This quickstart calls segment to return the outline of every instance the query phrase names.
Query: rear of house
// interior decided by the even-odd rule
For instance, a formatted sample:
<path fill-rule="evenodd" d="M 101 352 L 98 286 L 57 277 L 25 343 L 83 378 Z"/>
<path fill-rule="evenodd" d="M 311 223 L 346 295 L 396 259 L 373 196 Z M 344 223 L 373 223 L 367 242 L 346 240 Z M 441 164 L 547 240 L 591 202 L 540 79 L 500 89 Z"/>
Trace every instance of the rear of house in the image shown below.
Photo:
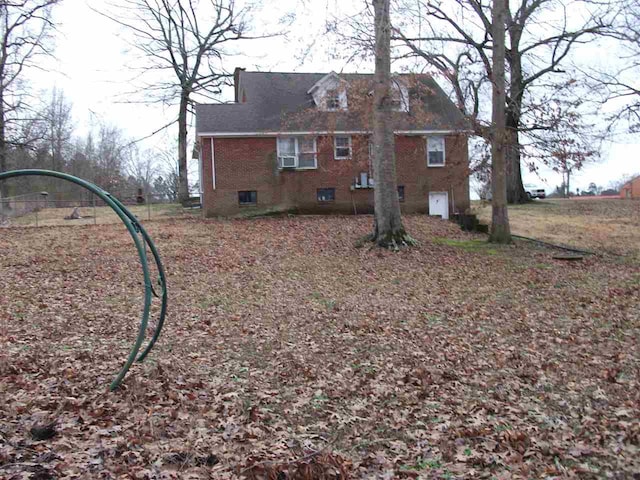
<path fill-rule="evenodd" d="M 636 177 L 632 179 L 620 188 L 620 197 L 630 199 L 640 199 L 640 176 L 636 176 Z"/>
<path fill-rule="evenodd" d="M 199 147 L 201 191 L 204 214 L 208 216 L 237 214 L 248 209 L 267 210 L 293 210 L 305 213 L 372 213 L 374 184 L 371 166 L 371 129 L 368 123 L 369 113 L 364 106 L 372 75 L 350 74 L 324 74 L 247 72 L 238 68 L 235 73 L 235 102 L 231 104 L 197 105 L 196 126 Z M 468 161 L 466 123 L 456 107 L 429 76 L 397 75 L 394 79 L 394 121 L 398 192 L 403 212 L 423 212 L 447 217 L 452 213 L 465 211 L 469 206 Z"/>

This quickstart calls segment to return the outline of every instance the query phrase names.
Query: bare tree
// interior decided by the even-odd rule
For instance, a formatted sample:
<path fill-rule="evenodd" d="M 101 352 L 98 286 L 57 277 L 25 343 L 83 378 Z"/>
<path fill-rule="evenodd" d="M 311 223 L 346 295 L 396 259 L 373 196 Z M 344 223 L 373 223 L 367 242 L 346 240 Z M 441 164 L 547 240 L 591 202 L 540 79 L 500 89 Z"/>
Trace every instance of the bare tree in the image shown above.
<path fill-rule="evenodd" d="M 416 243 L 406 232 L 401 221 L 401 214 L 397 190 L 394 131 L 391 116 L 393 108 L 393 98 L 390 66 L 391 62 L 390 47 L 391 26 L 389 13 L 390 5 L 390 0 L 372 0 L 375 14 L 375 60 L 373 120 L 373 169 L 375 185 L 374 194 L 375 222 L 371 240 L 382 247 L 395 248 Z"/>
<path fill-rule="evenodd" d="M 71 148 L 71 144 L 73 129 L 71 111 L 72 113 L 72 105 L 63 92 L 54 87 L 51 92 L 51 97 L 42 114 L 43 129 L 51 160 L 49 168 L 56 171 L 61 171 L 65 170 L 65 164 L 68 159 Z"/>
<path fill-rule="evenodd" d="M 492 124 L 491 133 L 492 167 L 492 220 L 489 241 L 495 243 L 511 243 L 511 237 L 507 206 L 507 194 L 505 172 L 505 149 L 507 141 L 505 110 L 506 101 L 505 62 L 505 20 L 508 0 L 493 0 L 492 11 L 492 29 L 493 37 L 492 60 L 492 82 L 493 86 L 492 103 Z"/>
<path fill-rule="evenodd" d="M 138 188 L 142 188 L 147 193 L 151 191 L 154 179 L 157 175 L 159 171 L 159 167 L 157 159 L 157 154 L 152 150 L 142 150 L 134 147 L 132 149 L 130 157 L 127 162 L 126 169 L 127 174 L 135 180 Z"/>
<path fill-rule="evenodd" d="M 528 136 L 529 144 L 524 147 L 530 151 L 528 155 L 532 157 L 538 157 L 539 162 L 548 166 L 562 175 L 565 196 L 569 196 L 571 184 L 571 175 L 582 168 L 585 164 L 596 161 L 600 158 L 600 152 L 602 144 L 606 137 L 605 132 L 597 126 L 586 121 L 579 108 L 582 100 L 570 99 L 570 89 L 563 89 L 566 98 L 550 99 L 537 110 L 548 118 L 544 121 L 550 124 L 556 124 L 556 128 L 530 132 Z"/>
<path fill-rule="evenodd" d="M 96 183 L 105 189 L 112 192 L 118 192 L 124 187 L 125 181 L 125 167 L 128 163 L 133 145 L 131 141 L 126 138 L 122 130 L 115 125 L 101 124 L 98 131 L 93 160 L 96 170 L 95 179 Z"/>
<path fill-rule="evenodd" d="M 522 182 L 521 164 L 522 146 L 521 134 L 556 126 L 537 123 L 532 109 L 527 108 L 527 103 L 536 96 L 536 87 L 545 88 L 551 83 L 568 81 L 562 66 L 567 64 L 569 53 L 578 45 L 586 42 L 607 31 L 612 24 L 618 1 L 600 2 L 589 0 L 573 0 L 569 2 L 554 0 L 520 0 L 507 3 L 506 22 L 508 78 L 507 108 L 506 119 L 508 140 L 507 157 L 507 196 L 509 203 L 519 203 L 528 200 Z M 449 82 L 461 108 L 473 120 L 478 119 L 479 96 L 485 79 L 491 78 L 492 23 L 489 2 L 481 0 L 421 0 L 402 3 L 405 18 L 416 18 L 421 23 L 417 30 L 406 25 L 395 35 L 407 48 L 405 55 L 420 58 L 442 74 L 442 78 Z M 475 133 L 483 134 L 483 124 L 476 124 Z"/>
<path fill-rule="evenodd" d="M 154 194 L 159 196 L 171 202 L 177 202 L 179 190 L 179 171 L 178 164 L 172 150 L 167 148 L 161 148 L 154 151 L 158 163 L 158 176 L 155 177 L 153 185 Z"/>
<path fill-rule="evenodd" d="M 131 44 L 147 59 L 142 72 L 149 74 L 159 73 L 163 76 L 140 88 L 151 101 L 178 105 L 178 150 L 180 193 L 180 202 L 187 202 L 189 195 L 187 164 L 187 133 L 188 117 L 194 94 L 213 95 L 220 93 L 220 88 L 226 84 L 230 75 L 224 69 L 222 63 L 226 54 L 224 49 L 229 42 L 246 38 L 246 18 L 249 10 L 236 7 L 235 0 L 123 0 L 120 10 L 125 15 L 103 14 L 119 24 L 130 29 L 134 38 Z M 167 81 L 168 76 L 174 77 Z"/>
<path fill-rule="evenodd" d="M 616 46 L 620 49 L 620 57 L 623 65 L 613 71 L 601 71 L 591 75 L 595 83 L 605 87 L 607 93 L 605 102 L 614 107 L 614 113 L 609 116 L 610 125 L 612 129 L 620 123 L 626 124 L 629 132 L 636 133 L 640 130 L 640 84 L 637 79 L 640 71 L 640 0 L 627 0 L 617 24 L 606 34 L 617 42 Z"/>
<path fill-rule="evenodd" d="M 13 137 L 24 119 L 26 104 L 25 100 L 26 88 L 24 80 L 25 72 L 37 65 L 35 61 L 38 56 L 50 54 L 48 43 L 53 26 L 50 18 L 51 8 L 61 0 L 26 0 L 9 2 L 2 0 L 0 4 L 0 171 L 6 171 L 9 149 L 17 145 Z M 7 185 L 3 181 L 0 185 L 0 197 L 7 197 Z"/>

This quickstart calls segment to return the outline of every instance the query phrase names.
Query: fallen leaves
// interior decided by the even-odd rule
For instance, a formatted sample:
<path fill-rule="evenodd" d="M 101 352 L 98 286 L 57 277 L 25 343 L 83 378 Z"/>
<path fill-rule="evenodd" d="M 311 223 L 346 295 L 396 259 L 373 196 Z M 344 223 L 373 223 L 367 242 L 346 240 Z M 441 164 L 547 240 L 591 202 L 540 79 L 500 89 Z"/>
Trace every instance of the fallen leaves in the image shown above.
<path fill-rule="evenodd" d="M 455 478 L 628 477 L 640 470 L 639 267 L 635 264 L 590 257 L 571 267 L 551 259 L 553 252 L 528 243 L 496 248 L 496 253 L 458 247 L 478 239 L 443 221 L 417 216 L 405 218 L 406 226 L 421 246 L 397 253 L 353 248 L 353 241 L 369 230 L 371 217 L 305 217 L 240 221 L 169 220 L 147 224 L 167 267 L 170 301 L 166 330 L 148 360 L 134 366 L 119 391 L 108 393 L 107 386 L 129 351 L 139 320 L 142 298 L 139 266 L 126 231 L 115 226 L 2 229 L 0 242 L 0 478 L 253 478 L 257 479 L 360 478 Z M 56 435 L 44 440 L 32 439 L 30 429 L 54 420 Z"/>

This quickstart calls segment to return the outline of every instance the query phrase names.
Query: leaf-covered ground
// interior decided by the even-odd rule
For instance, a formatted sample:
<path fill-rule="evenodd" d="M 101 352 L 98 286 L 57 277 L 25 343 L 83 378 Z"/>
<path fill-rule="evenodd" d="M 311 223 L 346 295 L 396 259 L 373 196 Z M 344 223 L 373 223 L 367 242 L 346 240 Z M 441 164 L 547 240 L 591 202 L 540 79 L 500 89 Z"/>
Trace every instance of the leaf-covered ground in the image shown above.
<path fill-rule="evenodd" d="M 146 362 L 133 367 L 120 390 L 110 393 L 107 387 L 131 348 L 139 319 L 143 289 L 136 255 L 124 227 L 109 226 L 0 230 L 0 478 L 118 478 L 122 479 L 223 478 L 276 479 L 351 478 L 632 478 L 640 472 L 640 266 L 628 260 L 592 257 L 574 263 L 552 259 L 557 252 L 524 243 L 506 247 L 485 246 L 481 238 L 460 232 L 454 224 L 419 216 L 405 218 L 406 226 L 421 246 L 397 253 L 354 247 L 354 240 L 368 232 L 371 217 L 317 217 L 228 221 L 171 220 L 147 224 L 168 270 L 170 309 L 164 335 Z"/>
<path fill-rule="evenodd" d="M 636 200 L 594 197 L 575 197 L 571 199 L 547 199 L 533 201 L 523 205 L 509 205 L 509 216 L 512 233 L 555 243 L 559 243 L 580 248 L 634 257 L 640 263 L 640 201 Z M 485 223 L 491 223 L 491 205 L 485 202 L 474 202 L 474 208 Z"/>

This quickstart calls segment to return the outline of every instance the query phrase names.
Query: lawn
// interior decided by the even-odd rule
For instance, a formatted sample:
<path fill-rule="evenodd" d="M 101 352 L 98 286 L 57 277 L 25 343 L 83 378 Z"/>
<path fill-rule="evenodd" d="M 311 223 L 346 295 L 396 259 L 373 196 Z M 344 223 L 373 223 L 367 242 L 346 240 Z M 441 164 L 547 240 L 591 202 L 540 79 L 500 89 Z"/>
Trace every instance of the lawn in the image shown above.
<path fill-rule="evenodd" d="M 79 212 L 82 218 L 74 220 L 66 220 L 64 216 L 68 216 L 73 212 L 73 207 L 47 208 L 18 217 L 10 218 L 10 226 L 70 226 L 120 223 L 120 219 L 110 207 L 106 206 L 93 208 L 89 206 L 79 208 Z M 179 204 L 158 203 L 147 205 L 128 205 L 127 207 L 135 216 L 144 221 L 151 219 L 160 219 L 170 217 L 199 215 L 202 211 L 185 209 Z"/>
<path fill-rule="evenodd" d="M 640 261 L 640 201 L 617 199 L 605 199 L 578 197 L 574 199 L 553 199 L 537 200 L 527 204 L 509 207 L 509 216 L 512 232 L 524 236 L 580 248 L 628 256 Z M 484 223 L 489 223 L 491 219 L 491 206 L 487 203 L 475 202 L 474 209 Z"/>
<path fill-rule="evenodd" d="M 146 223 L 161 252 L 168 274 L 170 310 L 163 336 L 145 363 L 134 366 L 118 391 L 109 393 L 107 386 L 121 366 L 135 337 L 142 301 L 141 275 L 130 237 L 121 225 L 1 229 L 0 243 L 0 478 L 85 478 L 154 479 L 187 478 L 309 479 L 384 478 L 630 478 L 640 470 L 640 316 L 640 266 L 616 257 L 587 257 L 578 263 L 553 260 L 554 251 L 527 242 L 503 247 L 486 245 L 480 236 L 465 233 L 449 222 L 421 216 L 406 216 L 404 224 L 421 245 L 399 253 L 354 247 L 354 240 L 368 232 L 373 218 L 361 217 L 300 217 L 223 221 L 172 219 Z M 34 441 L 30 428 L 55 420 L 56 437 Z"/>

